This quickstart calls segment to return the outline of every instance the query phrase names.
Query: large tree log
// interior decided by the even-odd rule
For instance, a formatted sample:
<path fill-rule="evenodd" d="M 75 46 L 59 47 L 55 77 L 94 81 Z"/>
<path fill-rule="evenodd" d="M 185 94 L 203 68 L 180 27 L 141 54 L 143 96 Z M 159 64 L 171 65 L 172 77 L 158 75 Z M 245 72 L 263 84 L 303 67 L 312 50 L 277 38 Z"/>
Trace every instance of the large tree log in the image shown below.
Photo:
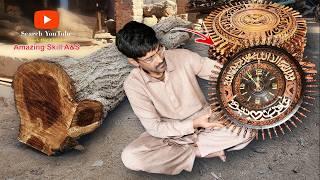
<path fill-rule="evenodd" d="M 78 138 L 82 135 L 92 132 L 101 124 L 108 111 L 112 110 L 125 97 L 122 87 L 123 82 L 130 69 L 125 57 L 118 51 L 114 45 L 100 50 L 93 54 L 82 59 L 64 58 L 53 59 L 49 61 L 42 60 L 38 60 L 26 63 L 20 66 L 15 74 L 14 83 L 14 89 L 16 106 L 20 116 L 21 122 L 19 137 L 20 141 L 35 148 L 49 155 L 62 150 L 75 146 Z"/>
<path fill-rule="evenodd" d="M 152 27 L 155 31 L 158 39 L 159 39 L 161 44 L 168 48 L 176 48 L 183 44 L 192 37 L 191 36 L 188 32 L 184 32 L 170 31 L 174 28 L 177 27 L 181 27 L 190 28 L 191 26 L 191 22 L 187 21 L 184 20 L 179 17 L 170 16 L 162 19 L 155 25 Z"/>

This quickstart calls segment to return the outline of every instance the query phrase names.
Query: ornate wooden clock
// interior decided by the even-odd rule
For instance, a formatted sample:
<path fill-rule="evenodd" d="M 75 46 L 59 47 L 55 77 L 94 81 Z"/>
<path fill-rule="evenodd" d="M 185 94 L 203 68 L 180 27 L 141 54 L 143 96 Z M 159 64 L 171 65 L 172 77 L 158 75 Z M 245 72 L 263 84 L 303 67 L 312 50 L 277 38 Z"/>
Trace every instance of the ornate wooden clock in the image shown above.
<path fill-rule="evenodd" d="M 205 26 L 214 42 L 214 46 L 209 49 L 209 56 L 213 59 L 217 59 L 224 65 L 220 72 L 212 72 L 220 75 L 213 77 L 210 83 L 212 90 L 209 94 L 211 101 L 211 108 L 213 112 L 218 112 L 219 120 L 223 120 L 228 127 L 237 128 L 239 134 L 242 130 L 253 129 L 259 130 L 264 140 L 266 131 L 270 138 L 274 135 L 278 136 L 278 132 L 284 133 L 285 128 L 291 131 L 291 126 L 296 126 L 296 121 L 301 122 L 301 117 L 306 117 L 305 113 L 309 111 L 307 106 L 312 104 L 308 101 L 316 99 L 311 95 L 317 91 L 309 89 L 317 87 L 315 76 L 315 65 L 309 62 L 303 58 L 303 54 L 306 43 L 305 39 L 306 33 L 306 23 L 297 12 L 290 8 L 278 4 L 266 2 L 239 2 L 222 6 L 213 11 L 205 20 Z"/>

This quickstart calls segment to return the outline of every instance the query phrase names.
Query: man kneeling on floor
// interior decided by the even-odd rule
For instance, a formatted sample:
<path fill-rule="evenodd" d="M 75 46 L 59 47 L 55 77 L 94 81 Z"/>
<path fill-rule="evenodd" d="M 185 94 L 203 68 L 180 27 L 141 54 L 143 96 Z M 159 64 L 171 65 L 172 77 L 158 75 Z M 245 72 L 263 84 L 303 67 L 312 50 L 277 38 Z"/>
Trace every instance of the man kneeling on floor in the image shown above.
<path fill-rule="evenodd" d="M 223 162 L 227 159 L 223 150 L 239 150 L 245 147 L 252 139 L 249 132 L 243 138 L 243 134 L 237 136 L 236 132 L 233 133 L 217 121 L 213 122 L 209 121 L 209 117 L 214 117 L 210 112 L 210 108 L 201 90 L 197 81 L 196 76 L 208 80 L 211 73 L 215 66 L 222 67 L 217 61 L 204 57 L 199 56 L 198 54 L 185 49 L 176 49 L 166 50 L 159 42 L 153 29 L 141 23 L 131 21 L 122 28 L 116 35 L 116 45 L 121 52 L 128 57 L 128 62 L 135 67 L 124 82 L 124 89 L 134 112 L 140 120 L 146 131 L 142 134 L 125 148 L 122 153 L 122 161 L 127 168 L 137 171 L 144 171 L 152 173 L 173 174 L 179 174 L 182 170 L 191 171 L 196 157 L 208 158 L 215 157 L 219 157 Z"/>

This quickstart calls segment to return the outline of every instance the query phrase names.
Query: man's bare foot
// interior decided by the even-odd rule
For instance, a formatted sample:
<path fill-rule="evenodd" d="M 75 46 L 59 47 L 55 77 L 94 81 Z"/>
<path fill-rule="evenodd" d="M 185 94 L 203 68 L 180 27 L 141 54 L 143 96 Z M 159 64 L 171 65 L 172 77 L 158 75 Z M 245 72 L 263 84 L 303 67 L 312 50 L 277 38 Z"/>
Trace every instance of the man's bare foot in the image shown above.
<path fill-rule="evenodd" d="M 225 151 L 217 151 L 219 152 L 215 152 L 207 155 L 208 156 L 202 157 L 204 158 L 208 158 L 219 157 L 224 163 L 226 160 L 226 156 L 224 152 Z M 197 147 L 197 149 L 196 156 L 199 157 L 201 157 L 200 153 L 198 149 Z"/>
<path fill-rule="evenodd" d="M 206 158 L 219 157 L 224 163 L 226 160 L 226 156 L 224 152 L 225 151 L 217 151 L 219 152 L 212 153 L 204 157 Z"/>
<path fill-rule="evenodd" d="M 218 157 L 220 158 L 223 162 L 226 162 L 226 155 L 225 154 Z"/>

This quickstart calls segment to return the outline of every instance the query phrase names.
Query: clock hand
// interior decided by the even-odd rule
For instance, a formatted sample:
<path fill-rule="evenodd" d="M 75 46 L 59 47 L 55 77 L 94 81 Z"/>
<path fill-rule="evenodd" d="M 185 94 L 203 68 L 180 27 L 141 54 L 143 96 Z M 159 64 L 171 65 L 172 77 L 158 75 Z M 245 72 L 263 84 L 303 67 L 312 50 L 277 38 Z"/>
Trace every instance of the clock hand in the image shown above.
<path fill-rule="evenodd" d="M 257 84 L 257 86 L 258 84 L 257 89 L 260 89 L 261 88 L 260 83 L 260 77 L 258 73 L 257 75 L 257 79 L 256 77 Z"/>
<path fill-rule="evenodd" d="M 251 82 L 255 82 L 253 83 L 257 86 L 255 87 L 260 87 L 259 83 L 258 85 L 257 83 L 253 78 L 250 73 L 246 72 L 247 76 L 253 81 Z"/>

